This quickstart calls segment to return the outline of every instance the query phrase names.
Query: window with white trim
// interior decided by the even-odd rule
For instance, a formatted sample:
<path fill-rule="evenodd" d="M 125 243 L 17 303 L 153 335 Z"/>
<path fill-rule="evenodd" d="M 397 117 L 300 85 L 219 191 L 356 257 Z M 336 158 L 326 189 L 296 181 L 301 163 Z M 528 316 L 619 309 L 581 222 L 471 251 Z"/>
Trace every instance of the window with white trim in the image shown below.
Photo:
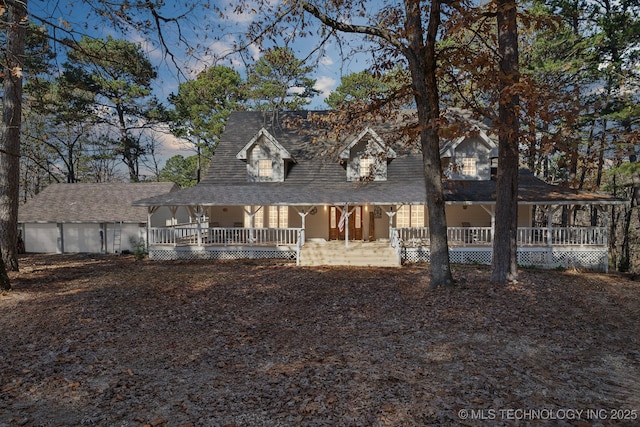
<path fill-rule="evenodd" d="M 272 177 L 273 173 L 273 169 L 272 160 L 268 159 L 260 159 L 258 165 L 259 169 L 258 173 L 260 178 L 261 177 Z"/>
<path fill-rule="evenodd" d="M 422 205 L 415 205 L 411 206 L 411 227 L 423 227 L 425 226 L 424 219 L 425 215 L 424 214 L 424 206 Z"/>
<path fill-rule="evenodd" d="M 425 222 L 424 219 L 424 205 L 403 205 L 397 210 L 396 217 L 396 228 L 419 227 L 424 227 Z"/>
<path fill-rule="evenodd" d="M 475 176 L 477 173 L 477 159 L 475 158 L 463 158 L 462 161 L 462 174 L 464 175 Z"/>
<path fill-rule="evenodd" d="M 403 228 L 410 227 L 410 206 L 404 205 L 397 210 L 396 217 L 396 228 Z"/>
<path fill-rule="evenodd" d="M 288 228 L 288 206 L 269 206 L 268 219 L 268 228 Z"/>
<path fill-rule="evenodd" d="M 371 175 L 374 163 L 374 159 L 369 157 L 361 157 L 359 162 L 360 164 L 360 169 L 359 174 L 360 178 L 369 178 Z"/>

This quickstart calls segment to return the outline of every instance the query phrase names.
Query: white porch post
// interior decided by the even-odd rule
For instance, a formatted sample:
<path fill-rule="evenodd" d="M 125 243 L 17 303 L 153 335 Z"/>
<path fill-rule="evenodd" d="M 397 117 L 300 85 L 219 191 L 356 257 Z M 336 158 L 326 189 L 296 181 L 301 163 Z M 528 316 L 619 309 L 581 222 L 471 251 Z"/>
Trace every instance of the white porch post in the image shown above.
<path fill-rule="evenodd" d="M 152 211 L 153 207 L 149 207 L 147 211 L 147 216 L 146 233 L 147 233 L 146 240 L 146 244 L 147 250 L 148 252 L 151 242 L 151 223 Z"/>
<path fill-rule="evenodd" d="M 176 225 L 177 223 L 176 214 L 178 207 L 176 206 L 170 206 L 169 209 L 171 213 L 172 217 L 171 218 L 171 225 Z"/>
<path fill-rule="evenodd" d="M 202 246 L 202 234 L 201 221 L 203 213 L 202 212 L 200 207 L 199 206 L 196 212 L 195 211 L 196 219 L 197 239 L 197 244 L 198 246 Z"/>
<path fill-rule="evenodd" d="M 355 206 L 353 211 L 349 211 L 349 204 L 345 202 L 344 208 L 337 207 L 341 212 L 341 218 L 340 223 L 344 217 L 344 221 L 343 226 L 346 227 L 345 234 L 345 248 L 349 248 L 349 219 L 350 215 L 354 212 L 355 208 Z"/>
<path fill-rule="evenodd" d="M 553 261 L 553 217 L 556 212 L 561 208 L 561 206 L 557 206 L 554 208 L 551 204 L 548 208 L 547 239 L 548 252 L 547 265 L 551 268 Z"/>
<path fill-rule="evenodd" d="M 495 205 L 490 205 L 492 206 L 488 207 L 484 205 L 480 205 L 482 209 L 486 211 L 490 216 L 491 220 L 490 222 L 491 226 L 490 234 L 491 244 L 491 257 L 493 260 L 493 245 L 495 233 Z"/>
<path fill-rule="evenodd" d="M 548 221 L 547 226 L 548 238 L 547 236 L 548 241 L 548 245 L 550 249 L 553 247 L 553 217 L 556 212 L 562 207 L 560 206 L 556 206 L 555 208 L 551 205 L 549 206 L 548 215 Z"/>
<path fill-rule="evenodd" d="M 389 238 L 391 238 L 391 231 L 393 228 L 393 217 L 397 214 L 397 210 L 394 212 L 393 208 L 394 209 L 393 205 L 391 206 L 390 207 L 390 211 L 388 212 L 384 212 L 388 215 L 389 219 Z"/>
<path fill-rule="evenodd" d="M 305 212 L 305 209 L 299 210 L 296 208 L 297 213 L 301 216 L 301 223 L 302 231 L 300 239 L 303 246 L 306 240 L 306 217 L 315 207 L 316 206 L 311 206 L 309 210 Z"/>
<path fill-rule="evenodd" d="M 263 206 L 259 206 L 256 210 L 254 205 L 250 206 L 250 210 L 248 211 L 244 208 L 245 213 L 250 216 L 249 217 L 250 221 L 249 222 L 250 227 L 249 228 L 249 240 L 250 246 L 254 246 L 254 238 L 255 220 L 255 216 L 258 211 L 263 208 Z"/>

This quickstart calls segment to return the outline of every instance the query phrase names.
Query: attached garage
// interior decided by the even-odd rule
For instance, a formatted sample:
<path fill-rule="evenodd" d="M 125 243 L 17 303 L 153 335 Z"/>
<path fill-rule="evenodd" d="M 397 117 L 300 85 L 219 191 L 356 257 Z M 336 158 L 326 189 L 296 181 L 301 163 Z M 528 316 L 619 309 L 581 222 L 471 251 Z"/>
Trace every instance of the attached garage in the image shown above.
<path fill-rule="evenodd" d="M 169 193 L 178 189 L 174 183 L 140 183 L 52 184 L 19 208 L 19 225 L 26 251 L 38 253 L 116 253 L 135 250 L 133 243 L 142 239 L 146 241 L 147 223 L 149 216 L 147 208 L 131 206 L 133 202 L 140 199 Z M 190 215 L 185 208 L 164 207 L 154 213 L 151 226 L 165 226 L 167 221 L 176 218 L 186 222 Z"/>

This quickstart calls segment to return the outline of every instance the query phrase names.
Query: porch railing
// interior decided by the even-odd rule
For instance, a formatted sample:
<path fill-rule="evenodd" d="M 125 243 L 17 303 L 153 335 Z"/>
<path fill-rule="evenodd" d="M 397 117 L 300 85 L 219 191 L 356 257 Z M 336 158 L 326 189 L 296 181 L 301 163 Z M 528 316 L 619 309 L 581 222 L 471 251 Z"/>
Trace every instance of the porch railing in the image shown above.
<path fill-rule="evenodd" d="M 187 227 L 150 227 L 149 232 L 149 245 L 216 245 L 220 246 L 233 245 L 297 245 L 300 234 L 300 228 L 250 228 L 196 227 L 191 226 Z"/>
<path fill-rule="evenodd" d="M 527 228 L 523 227 L 518 229 L 518 245 L 525 246 L 553 245 L 554 246 L 607 246 L 607 229 L 604 227 L 570 227 L 548 228 Z"/>
<path fill-rule="evenodd" d="M 603 227 L 519 227 L 517 231 L 517 246 L 607 246 L 607 229 Z M 492 242 L 492 227 L 449 227 L 446 232 L 450 246 L 490 246 Z M 405 246 L 428 246 L 430 238 L 429 227 L 413 227 L 411 228 L 397 228 L 398 236 Z"/>

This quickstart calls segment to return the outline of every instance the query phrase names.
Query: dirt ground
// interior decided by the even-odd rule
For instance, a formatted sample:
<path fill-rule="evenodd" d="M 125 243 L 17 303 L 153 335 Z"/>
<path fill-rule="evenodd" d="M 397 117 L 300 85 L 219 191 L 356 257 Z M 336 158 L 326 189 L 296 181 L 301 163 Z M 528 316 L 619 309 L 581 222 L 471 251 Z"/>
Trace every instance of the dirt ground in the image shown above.
<path fill-rule="evenodd" d="M 456 287 L 431 291 L 425 266 L 410 266 L 399 269 L 353 268 L 303 268 L 277 261 L 224 261 L 164 262 L 136 261 L 132 256 L 99 256 L 27 255 L 21 258 L 21 273 L 11 273 L 14 290 L 0 294 L 0 426 L 283 426 L 606 425 L 640 425 L 640 282 L 622 275 L 534 270 L 522 270 L 519 284 L 497 287 L 488 283 L 489 271 L 486 267 L 455 267 Z"/>

